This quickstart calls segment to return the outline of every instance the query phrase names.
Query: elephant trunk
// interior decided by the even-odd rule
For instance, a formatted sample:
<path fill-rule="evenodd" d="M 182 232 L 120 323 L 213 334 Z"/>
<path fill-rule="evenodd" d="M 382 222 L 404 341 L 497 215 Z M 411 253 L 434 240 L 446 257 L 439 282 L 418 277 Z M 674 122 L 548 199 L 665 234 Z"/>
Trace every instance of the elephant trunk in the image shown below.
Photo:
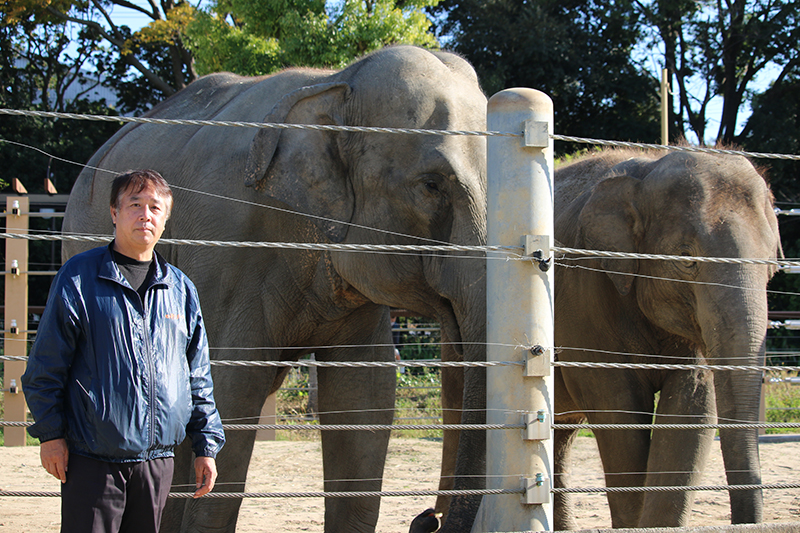
<path fill-rule="evenodd" d="M 704 339 L 708 348 L 707 356 L 712 363 L 723 365 L 764 365 L 767 318 L 766 294 L 755 291 L 739 290 L 718 301 L 726 302 L 724 306 L 716 306 L 715 327 L 704 329 Z M 725 370 L 714 372 L 715 391 L 719 423 L 758 423 L 762 381 L 762 373 L 758 371 L 733 371 Z M 720 429 L 721 449 L 729 485 L 756 485 L 761 483 L 761 474 L 758 450 L 758 429 Z M 762 490 L 730 490 L 732 524 L 762 522 L 763 509 Z"/>
<path fill-rule="evenodd" d="M 479 490 L 485 488 L 486 460 L 486 431 L 472 431 L 461 431 L 458 441 L 457 461 L 455 466 L 453 490 Z M 461 424 L 486 424 L 486 368 L 465 368 L 464 373 L 464 391 Z M 474 522 L 483 496 L 454 496 L 449 506 L 449 511 L 445 520 L 441 533 L 470 531 Z M 465 347 L 464 360 L 485 360 L 485 344 L 476 344 L 467 343 Z M 485 325 L 484 328 L 484 340 L 479 342 L 485 343 Z"/>
<path fill-rule="evenodd" d="M 485 260 L 481 258 L 469 259 L 454 259 L 452 269 L 459 268 L 461 278 L 450 276 L 443 277 L 449 280 L 455 279 L 459 282 L 445 289 L 458 325 L 457 339 L 443 327 L 443 340 L 450 342 L 455 341 L 459 343 L 454 349 L 442 349 L 443 360 L 448 352 L 452 358 L 473 362 L 486 361 L 486 301 Z M 485 488 L 486 435 L 484 431 L 445 431 L 441 489 L 476 490 Z M 446 421 L 467 424 L 486 424 L 486 368 L 458 368 L 451 372 L 447 369 L 442 373 L 443 409 L 457 409 L 445 416 Z M 446 513 L 442 533 L 471 530 L 482 496 L 455 496 L 448 503 L 447 498 L 440 498 L 437 502 L 437 510 Z"/>

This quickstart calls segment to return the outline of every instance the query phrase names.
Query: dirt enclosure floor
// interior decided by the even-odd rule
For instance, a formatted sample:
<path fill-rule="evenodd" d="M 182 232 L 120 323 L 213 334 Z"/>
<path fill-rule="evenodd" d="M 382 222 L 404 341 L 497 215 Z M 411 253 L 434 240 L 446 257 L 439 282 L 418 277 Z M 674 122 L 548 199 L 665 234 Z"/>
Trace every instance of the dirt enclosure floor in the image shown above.
<path fill-rule="evenodd" d="M 321 456 L 319 441 L 257 442 L 248 477 L 247 492 L 309 492 L 322 490 Z M 323 532 L 323 500 L 304 499 L 248 499 L 243 503 L 237 528 L 238 533 L 271 532 Z M 411 439 L 392 439 L 384 479 L 384 490 L 436 490 L 441 442 Z M 59 530 L 59 500 L 55 498 L 0 497 L 0 532 L 29 533 L 55 532 Z M 58 491 L 58 483 L 40 467 L 38 447 L 6 448 L 0 450 L 0 489 L 12 491 Z M 800 483 L 800 442 L 779 443 L 762 443 L 760 447 L 764 483 Z M 434 497 L 383 498 L 377 531 L 381 533 L 406 533 L 411 518 L 434 503 Z M 593 438 L 578 438 L 573 469 L 574 486 L 597 487 L 602 485 L 601 468 Z M 764 522 L 800 522 L 800 490 L 771 490 L 764 493 Z M 691 522 L 692 526 L 729 524 L 730 516 L 727 494 L 722 492 L 702 492 L 697 495 Z M 604 495 L 576 495 L 579 526 L 586 529 L 610 527 L 610 519 Z M 703 485 L 723 484 L 723 469 L 717 440 Z M 225 491 L 223 485 L 214 490 Z"/>

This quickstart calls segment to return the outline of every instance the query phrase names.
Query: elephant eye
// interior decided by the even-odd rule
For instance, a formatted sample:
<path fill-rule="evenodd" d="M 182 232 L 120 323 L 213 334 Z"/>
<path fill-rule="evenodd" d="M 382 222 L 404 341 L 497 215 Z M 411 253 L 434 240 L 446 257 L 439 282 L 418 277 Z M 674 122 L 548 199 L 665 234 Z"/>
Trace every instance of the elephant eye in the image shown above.
<path fill-rule="evenodd" d="M 690 270 L 697 268 L 698 263 L 695 261 L 690 261 L 682 261 L 678 264 L 685 269 Z M 679 255 L 690 257 L 694 255 L 688 251 L 682 251 Z"/>
<path fill-rule="evenodd" d="M 434 193 L 438 193 L 439 191 L 439 186 L 437 182 L 433 180 L 428 180 L 425 182 L 425 186 L 427 190 Z"/>

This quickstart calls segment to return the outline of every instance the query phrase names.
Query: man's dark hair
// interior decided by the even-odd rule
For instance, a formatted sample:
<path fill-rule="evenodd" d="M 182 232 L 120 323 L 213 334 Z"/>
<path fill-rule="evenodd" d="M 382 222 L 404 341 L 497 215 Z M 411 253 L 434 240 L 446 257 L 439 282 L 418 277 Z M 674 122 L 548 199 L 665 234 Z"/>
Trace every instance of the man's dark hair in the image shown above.
<path fill-rule="evenodd" d="M 116 210 L 119 209 L 119 200 L 124 193 L 129 191 L 134 194 L 138 193 L 149 186 L 153 187 L 158 195 L 163 197 L 167 202 L 167 219 L 170 215 L 173 201 L 173 197 L 171 189 L 165 179 L 155 170 L 143 169 L 145 170 L 135 170 L 129 171 L 115 178 L 112 184 L 110 199 L 110 206 Z"/>

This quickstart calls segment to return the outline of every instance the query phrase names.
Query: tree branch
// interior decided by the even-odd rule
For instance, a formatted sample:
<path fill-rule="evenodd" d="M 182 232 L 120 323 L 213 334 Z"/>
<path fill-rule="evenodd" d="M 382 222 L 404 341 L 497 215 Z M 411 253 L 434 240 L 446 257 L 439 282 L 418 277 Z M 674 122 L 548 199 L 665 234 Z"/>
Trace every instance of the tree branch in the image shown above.
<path fill-rule="evenodd" d="M 115 5 L 137 11 L 148 16 L 154 20 L 160 20 L 160 14 L 158 11 L 156 6 L 151 2 L 150 3 L 152 11 L 148 11 L 142 7 L 132 3 L 125 0 L 111 0 L 111 3 Z"/>
<path fill-rule="evenodd" d="M 117 39 L 120 39 L 121 37 L 119 30 L 104 7 L 100 4 L 98 0 L 91 0 L 95 7 L 102 14 L 106 21 L 109 25 L 113 33 Z"/>
<path fill-rule="evenodd" d="M 168 96 L 175 93 L 175 89 L 145 66 L 132 53 L 121 55 L 123 60 L 141 73 L 153 86 Z M 88 27 L 96 31 L 105 39 L 119 50 L 123 47 L 125 41 L 121 41 L 108 33 L 99 23 L 70 16 L 49 6 L 45 10 L 61 19 Z"/>

